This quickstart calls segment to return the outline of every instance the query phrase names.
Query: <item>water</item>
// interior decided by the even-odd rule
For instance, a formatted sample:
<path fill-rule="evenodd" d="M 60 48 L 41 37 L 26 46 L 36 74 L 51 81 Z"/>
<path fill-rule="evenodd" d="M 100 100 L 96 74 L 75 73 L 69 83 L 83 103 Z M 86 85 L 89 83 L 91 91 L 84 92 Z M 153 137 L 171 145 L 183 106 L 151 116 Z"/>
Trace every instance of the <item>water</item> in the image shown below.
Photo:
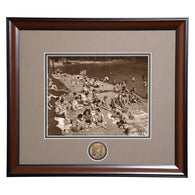
<path fill-rule="evenodd" d="M 115 61 L 112 62 L 114 63 L 110 63 L 103 61 L 92 62 L 88 61 L 88 63 L 82 63 L 78 61 L 74 61 L 74 63 L 70 64 L 66 64 L 60 67 L 56 67 L 56 69 L 60 69 L 63 72 L 70 74 L 79 74 L 81 70 L 85 70 L 87 71 L 87 75 L 91 77 L 102 79 L 106 76 L 110 78 L 109 82 L 111 83 L 115 83 L 122 82 L 126 80 L 127 82 L 127 87 L 130 91 L 132 88 L 136 88 L 136 93 L 140 95 L 143 98 L 147 98 L 148 92 L 148 86 L 145 86 L 144 85 L 144 80 L 146 81 L 147 85 L 148 85 L 148 62 L 146 57 L 146 60 L 135 60 L 134 62 L 130 61 L 121 60 Z M 133 76 L 135 79 L 133 83 L 132 81 Z M 51 72 L 51 70 L 48 71 Z"/>

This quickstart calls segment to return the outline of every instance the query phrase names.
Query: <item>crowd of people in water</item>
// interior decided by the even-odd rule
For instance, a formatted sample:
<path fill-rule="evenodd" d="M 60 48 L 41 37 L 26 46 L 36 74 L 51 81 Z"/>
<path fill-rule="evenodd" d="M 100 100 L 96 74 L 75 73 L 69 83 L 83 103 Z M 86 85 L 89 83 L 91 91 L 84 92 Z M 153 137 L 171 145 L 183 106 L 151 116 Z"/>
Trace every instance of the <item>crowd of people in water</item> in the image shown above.
<path fill-rule="evenodd" d="M 108 111 L 105 113 L 110 113 L 110 120 L 113 119 L 117 121 L 115 125 L 119 128 L 125 129 L 128 133 L 128 127 L 132 122 L 133 116 L 130 109 L 131 105 L 139 104 L 143 104 L 142 100 L 135 92 L 135 86 L 130 91 L 127 87 L 127 81 L 121 82 L 114 85 L 112 91 L 116 94 L 115 97 L 111 97 L 110 100 L 106 95 L 100 98 L 98 94 L 103 92 L 98 89 L 110 80 L 107 76 L 100 82 L 98 79 L 90 78 L 86 75 L 86 71 L 82 71 L 79 75 L 76 76 L 72 74 L 70 75 L 67 74 L 64 76 L 69 77 L 70 81 L 69 91 L 64 93 L 59 96 L 53 94 L 48 90 L 48 109 L 54 111 L 56 115 L 53 119 L 59 122 L 58 126 L 61 130 L 62 134 L 66 134 L 70 131 L 76 132 L 83 131 L 88 131 L 92 128 L 96 128 L 100 127 L 108 130 L 111 129 L 107 126 L 107 122 L 103 113 L 103 110 Z M 50 89 L 60 91 L 51 76 L 48 80 L 48 89 Z M 74 119 L 69 113 L 77 111 L 78 115 Z M 81 90 L 75 90 L 75 87 L 78 83 L 82 85 Z"/>

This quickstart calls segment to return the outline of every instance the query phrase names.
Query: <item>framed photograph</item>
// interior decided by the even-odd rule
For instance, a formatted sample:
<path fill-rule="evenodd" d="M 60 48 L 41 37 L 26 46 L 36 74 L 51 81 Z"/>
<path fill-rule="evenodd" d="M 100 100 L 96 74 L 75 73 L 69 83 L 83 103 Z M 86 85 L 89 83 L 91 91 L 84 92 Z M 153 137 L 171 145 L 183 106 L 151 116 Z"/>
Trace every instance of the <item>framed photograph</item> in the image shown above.
<path fill-rule="evenodd" d="M 45 138 L 78 138 L 94 137 L 101 138 L 105 137 L 120 138 L 150 138 L 149 118 L 148 116 L 149 108 L 148 86 L 149 70 L 151 60 L 150 53 L 127 53 L 97 54 L 93 53 L 79 54 L 45 53 L 45 79 L 46 89 L 45 100 L 46 104 L 45 111 Z"/>
<path fill-rule="evenodd" d="M 187 177 L 187 68 L 188 46 L 188 18 L 162 18 L 100 19 L 42 18 L 7 18 L 7 114 L 7 176 L 140 176 L 173 177 Z"/>

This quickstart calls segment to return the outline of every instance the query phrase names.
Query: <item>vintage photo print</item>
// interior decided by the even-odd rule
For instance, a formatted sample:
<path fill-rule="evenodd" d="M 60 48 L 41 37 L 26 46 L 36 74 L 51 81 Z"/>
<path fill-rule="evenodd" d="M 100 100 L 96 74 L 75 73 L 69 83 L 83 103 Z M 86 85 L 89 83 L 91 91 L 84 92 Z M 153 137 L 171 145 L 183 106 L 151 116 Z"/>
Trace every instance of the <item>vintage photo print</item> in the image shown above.
<path fill-rule="evenodd" d="M 150 115 L 150 76 L 151 54 L 147 53 L 134 54 L 130 53 L 126 54 L 58 54 L 46 53 L 45 56 L 45 138 L 90 137 L 94 137 L 139 138 L 150 138 L 150 132 L 149 117 Z"/>

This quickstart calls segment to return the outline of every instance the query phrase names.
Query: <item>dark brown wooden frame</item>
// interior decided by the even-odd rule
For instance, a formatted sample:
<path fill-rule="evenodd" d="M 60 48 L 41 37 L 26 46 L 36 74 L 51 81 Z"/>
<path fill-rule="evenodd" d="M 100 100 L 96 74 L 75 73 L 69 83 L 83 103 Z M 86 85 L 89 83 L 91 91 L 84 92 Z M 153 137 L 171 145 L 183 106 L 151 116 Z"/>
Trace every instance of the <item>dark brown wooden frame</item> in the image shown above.
<path fill-rule="evenodd" d="M 133 19 L 74 19 L 52 18 L 7 18 L 7 176 L 147 176 L 170 177 L 187 177 L 187 68 L 188 46 L 188 18 L 155 18 Z M 19 35 L 20 30 L 176 30 L 176 59 L 175 70 L 176 72 L 175 89 L 175 166 L 168 167 L 158 166 L 132 166 L 100 165 L 92 166 L 94 165 L 20 165 L 19 161 L 19 80 Z"/>

